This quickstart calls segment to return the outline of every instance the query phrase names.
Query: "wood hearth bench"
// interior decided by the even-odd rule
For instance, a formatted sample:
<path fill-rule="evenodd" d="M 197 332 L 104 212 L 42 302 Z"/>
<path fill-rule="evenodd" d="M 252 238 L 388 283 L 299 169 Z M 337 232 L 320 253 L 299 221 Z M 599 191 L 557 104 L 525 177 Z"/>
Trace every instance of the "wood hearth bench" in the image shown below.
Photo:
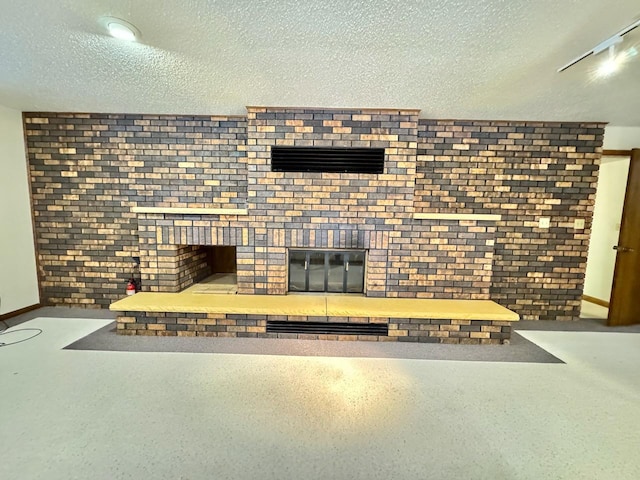
<path fill-rule="evenodd" d="M 378 298 L 343 295 L 243 295 L 142 292 L 112 303 L 109 310 L 118 312 L 117 329 L 118 334 L 139 335 L 285 338 L 340 340 L 403 341 L 435 343 L 498 344 L 509 342 L 512 323 L 519 320 L 518 314 L 490 300 L 466 300 Z"/>

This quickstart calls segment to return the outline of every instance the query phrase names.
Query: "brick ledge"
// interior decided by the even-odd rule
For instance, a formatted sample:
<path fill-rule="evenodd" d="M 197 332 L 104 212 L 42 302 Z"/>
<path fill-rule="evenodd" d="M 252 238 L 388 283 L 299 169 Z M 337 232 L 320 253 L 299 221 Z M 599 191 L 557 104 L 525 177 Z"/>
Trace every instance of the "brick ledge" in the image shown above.
<path fill-rule="evenodd" d="M 211 208 L 183 208 L 161 207 L 132 207 L 131 211 L 134 213 L 145 213 L 156 214 L 156 213 L 196 215 L 248 215 L 248 209 Z"/>
<path fill-rule="evenodd" d="M 503 215 L 495 214 L 463 214 L 441 213 L 414 213 L 413 218 L 417 220 L 469 220 L 492 221 L 500 221 Z"/>

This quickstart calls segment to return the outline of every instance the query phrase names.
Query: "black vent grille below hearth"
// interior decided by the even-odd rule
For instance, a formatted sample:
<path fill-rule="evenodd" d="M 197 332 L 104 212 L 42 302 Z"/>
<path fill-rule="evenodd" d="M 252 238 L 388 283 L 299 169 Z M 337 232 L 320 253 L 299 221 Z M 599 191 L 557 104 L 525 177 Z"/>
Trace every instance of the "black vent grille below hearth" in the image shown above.
<path fill-rule="evenodd" d="M 315 172 L 382 174 L 384 170 L 384 158 L 385 152 L 384 148 L 366 148 L 300 147 L 271 147 L 271 169 L 275 172 Z"/>
<path fill-rule="evenodd" d="M 315 334 L 338 335 L 363 335 L 388 336 L 388 324 L 373 323 L 369 324 L 361 323 L 345 323 L 321 322 L 267 321 L 266 332 L 271 333 Z"/>

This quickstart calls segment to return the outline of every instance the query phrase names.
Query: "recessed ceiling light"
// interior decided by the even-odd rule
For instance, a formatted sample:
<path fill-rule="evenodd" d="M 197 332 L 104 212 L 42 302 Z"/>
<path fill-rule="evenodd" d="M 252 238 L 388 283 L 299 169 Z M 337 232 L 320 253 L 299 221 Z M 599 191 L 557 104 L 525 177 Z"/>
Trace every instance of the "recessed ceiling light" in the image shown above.
<path fill-rule="evenodd" d="M 140 35 L 139 30 L 132 24 L 121 19 L 113 17 L 103 17 L 101 22 L 105 27 L 110 35 L 116 38 L 127 41 L 135 41 Z"/>

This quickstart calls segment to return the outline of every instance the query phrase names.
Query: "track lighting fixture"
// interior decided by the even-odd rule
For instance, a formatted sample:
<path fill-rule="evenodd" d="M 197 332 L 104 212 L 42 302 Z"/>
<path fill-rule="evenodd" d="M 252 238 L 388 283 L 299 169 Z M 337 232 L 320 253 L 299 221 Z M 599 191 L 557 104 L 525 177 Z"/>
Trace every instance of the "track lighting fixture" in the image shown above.
<path fill-rule="evenodd" d="M 608 49 L 609 54 L 607 59 L 603 63 L 598 70 L 598 75 L 608 75 L 617 70 L 622 62 L 637 52 L 634 48 L 622 51 L 616 54 L 616 47 L 623 42 L 623 36 L 640 26 L 640 19 L 615 34 L 565 65 L 557 70 L 560 73 L 591 55 L 596 55 Z"/>

